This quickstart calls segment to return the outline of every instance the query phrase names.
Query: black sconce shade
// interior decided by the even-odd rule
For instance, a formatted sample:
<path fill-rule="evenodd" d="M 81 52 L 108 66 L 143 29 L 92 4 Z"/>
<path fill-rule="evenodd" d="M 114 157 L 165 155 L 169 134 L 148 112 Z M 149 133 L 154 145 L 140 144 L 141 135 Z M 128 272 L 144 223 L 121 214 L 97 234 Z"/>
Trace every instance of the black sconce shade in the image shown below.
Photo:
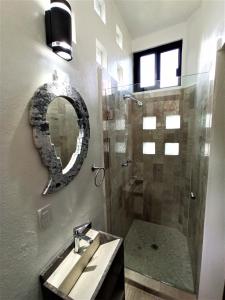
<path fill-rule="evenodd" d="M 64 59 L 68 61 L 72 60 L 72 18 L 71 13 L 72 13 L 70 4 L 65 0 L 51 0 L 50 9 L 45 12 L 46 36 L 47 45 L 52 49 L 54 53 L 55 53 Z"/>

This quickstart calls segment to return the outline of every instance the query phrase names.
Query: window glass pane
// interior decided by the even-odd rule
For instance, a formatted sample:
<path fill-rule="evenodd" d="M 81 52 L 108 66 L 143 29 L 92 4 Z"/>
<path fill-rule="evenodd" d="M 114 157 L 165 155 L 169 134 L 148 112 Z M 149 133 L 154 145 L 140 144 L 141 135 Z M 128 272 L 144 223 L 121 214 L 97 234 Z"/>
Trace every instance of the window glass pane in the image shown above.
<path fill-rule="evenodd" d="M 126 144 L 123 142 L 118 142 L 116 143 L 115 144 L 115 152 L 118 153 L 126 153 Z"/>
<path fill-rule="evenodd" d="M 160 56 L 161 63 L 160 68 L 160 72 L 161 76 L 160 81 L 160 87 L 166 87 L 177 86 L 178 84 L 178 78 L 176 75 L 176 71 L 178 67 L 179 50 L 178 49 L 174 49 L 176 50 L 173 50 L 161 53 Z"/>
<path fill-rule="evenodd" d="M 107 69 L 107 54 L 106 50 L 102 44 L 96 39 L 96 62 L 104 68 Z"/>
<path fill-rule="evenodd" d="M 144 142 L 143 145 L 143 154 L 155 154 L 155 143 L 153 142 Z"/>
<path fill-rule="evenodd" d="M 169 116 L 166 116 L 166 129 L 179 129 L 180 127 L 180 115 L 173 115 Z"/>
<path fill-rule="evenodd" d="M 97 13 L 104 23 L 106 23 L 106 17 L 105 8 L 105 4 L 104 0 L 94 0 L 94 8 Z"/>
<path fill-rule="evenodd" d="M 165 143 L 165 155 L 179 155 L 179 143 Z"/>
<path fill-rule="evenodd" d="M 143 117 L 143 130 L 149 130 L 147 129 L 151 130 L 154 129 L 152 130 L 156 129 L 156 117 L 154 116 L 152 117 Z"/>
<path fill-rule="evenodd" d="M 116 41 L 120 48 L 122 49 L 123 47 L 123 35 L 118 25 L 116 25 Z"/>
<path fill-rule="evenodd" d="M 152 86 L 156 85 L 155 84 L 155 54 L 149 54 L 151 55 L 146 55 L 141 57 L 140 62 L 140 84 L 141 88 Z"/>

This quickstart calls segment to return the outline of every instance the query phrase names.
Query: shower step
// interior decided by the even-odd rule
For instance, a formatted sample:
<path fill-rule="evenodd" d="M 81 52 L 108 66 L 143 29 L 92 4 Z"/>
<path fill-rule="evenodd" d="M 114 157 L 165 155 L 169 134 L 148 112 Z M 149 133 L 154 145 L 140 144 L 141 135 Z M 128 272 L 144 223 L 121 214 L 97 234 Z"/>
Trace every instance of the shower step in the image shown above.
<path fill-rule="evenodd" d="M 191 293 L 186 292 L 182 290 L 180 290 L 167 284 L 153 279 L 131 270 L 127 268 L 125 268 L 125 280 L 127 283 L 137 287 L 146 291 L 156 296 L 161 297 L 164 299 L 169 300 L 197 300 L 196 295 Z"/>

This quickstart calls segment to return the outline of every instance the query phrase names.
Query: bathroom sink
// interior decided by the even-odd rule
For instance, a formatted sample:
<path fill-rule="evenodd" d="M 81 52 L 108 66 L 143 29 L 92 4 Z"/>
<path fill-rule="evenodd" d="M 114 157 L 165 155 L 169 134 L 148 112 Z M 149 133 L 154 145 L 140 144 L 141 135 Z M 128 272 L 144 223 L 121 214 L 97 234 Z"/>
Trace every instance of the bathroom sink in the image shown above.
<path fill-rule="evenodd" d="M 94 299 L 98 296 L 107 295 L 106 299 L 109 299 L 116 289 L 116 285 L 118 284 L 121 291 L 123 289 L 123 285 L 117 283 L 117 281 L 123 282 L 124 278 L 123 253 L 122 239 L 105 233 L 91 229 L 85 234 L 94 241 L 90 244 L 84 240 L 80 240 L 80 246 L 82 250 L 80 253 L 75 253 L 73 243 L 68 247 L 59 255 L 55 259 L 41 276 L 41 280 L 44 288 L 44 299 L 64 299 L 73 300 L 81 299 L 90 300 Z M 120 258 L 114 262 L 116 256 Z M 56 295 L 52 297 L 51 293 Z M 109 272 L 110 268 L 113 271 Z"/>
<path fill-rule="evenodd" d="M 86 235 L 94 241 L 90 245 L 87 241 L 83 240 L 80 241 L 80 252 L 75 254 L 74 247 L 61 263 L 47 280 L 47 283 L 50 284 L 64 293 L 68 294 L 82 273 L 88 263 L 98 248 L 100 244 L 100 237 L 98 232 L 90 228 Z"/>

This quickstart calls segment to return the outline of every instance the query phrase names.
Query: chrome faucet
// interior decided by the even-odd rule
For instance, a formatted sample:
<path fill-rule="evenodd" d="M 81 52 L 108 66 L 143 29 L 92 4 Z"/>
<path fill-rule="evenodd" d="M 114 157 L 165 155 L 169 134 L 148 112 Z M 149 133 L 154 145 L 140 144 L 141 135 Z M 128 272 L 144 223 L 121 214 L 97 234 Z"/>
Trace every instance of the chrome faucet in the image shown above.
<path fill-rule="evenodd" d="M 74 251 L 75 253 L 79 253 L 80 251 L 80 241 L 83 240 L 84 240 L 90 244 L 94 241 L 86 235 L 87 231 L 92 227 L 92 223 L 90 222 L 88 223 L 87 223 L 77 226 L 73 228 L 74 246 Z"/>

